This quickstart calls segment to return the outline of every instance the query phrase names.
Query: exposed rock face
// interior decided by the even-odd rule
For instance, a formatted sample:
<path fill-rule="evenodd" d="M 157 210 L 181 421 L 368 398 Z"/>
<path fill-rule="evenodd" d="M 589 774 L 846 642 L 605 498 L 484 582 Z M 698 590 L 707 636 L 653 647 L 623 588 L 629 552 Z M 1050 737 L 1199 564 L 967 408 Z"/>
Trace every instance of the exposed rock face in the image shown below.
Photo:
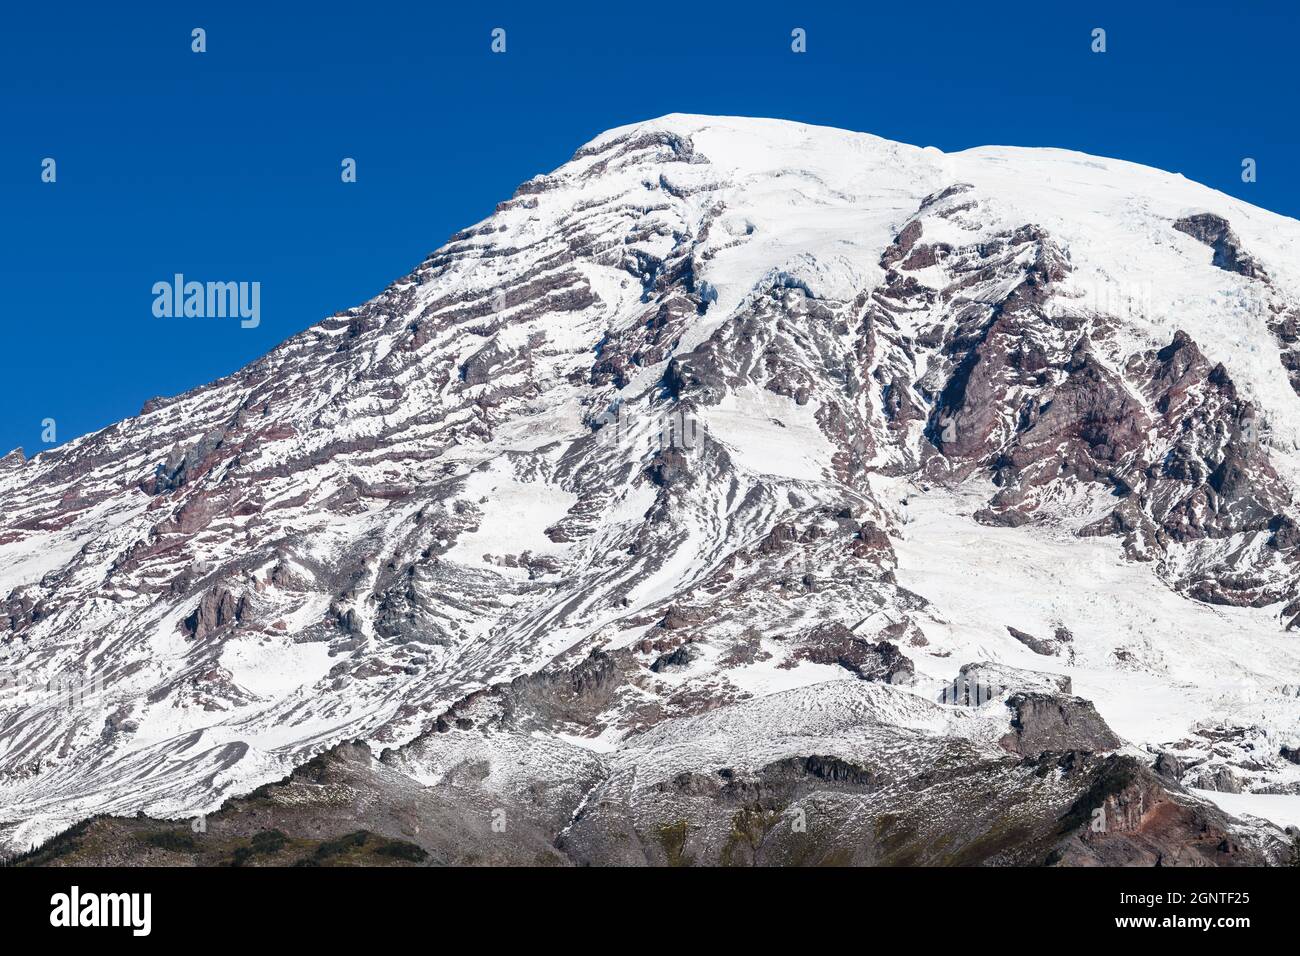
<path fill-rule="evenodd" d="M 33 690 L 0 721 L 0 841 L 21 849 L 90 814 L 197 814 L 290 772 L 328 748 L 361 739 L 384 759 L 340 749 L 338 773 L 386 807 L 382 822 L 319 810 L 321 824 L 413 843 L 439 862 L 1005 862 L 1265 859 L 1269 837 L 1207 814 L 1176 788 L 1234 778 L 1244 791 L 1284 785 L 1299 699 L 1276 689 L 1300 683 L 1300 519 L 1294 504 L 1300 428 L 1300 281 L 1285 254 L 1300 228 L 1159 172 L 1055 151 L 984 149 L 948 156 L 859 135 L 782 123 L 674 116 L 603 135 L 448 241 L 373 300 L 325 319 L 236 374 L 177 397 L 151 400 L 138 416 L 33 457 L 0 458 L 0 669 L 98 683 L 85 708 Z M 1172 740 L 1129 739 L 1171 759 L 1105 794 L 1130 828 L 1107 842 L 1061 828 L 1082 796 L 1126 775 L 1104 754 L 1146 727 L 1110 716 L 1153 685 L 1215 712 Z M 526 821 L 515 842 L 455 841 L 456 828 L 496 806 Z M 970 707 L 943 703 L 943 689 L 976 673 L 983 689 Z M 793 809 L 823 823 L 800 843 Z M 1200 833 L 1222 833 L 1234 851 L 1211 851 Z M 1145 297 L 1126 293 L 1154 275 L 1166 284 Z M 288 812 L 289 798 L 240 824 Z"/>
<path fill-rule="evenodd" d="M 1176 782 L 1181 779 L 1186 769 L 1182 761 L 1175 755 L 1164 751 L 1158 757 L 1154 767 L 1156 773 L 1162 777 L 1170 779 Z"/>
<path fill-rule="evenodd" d="M 1197 771 L 1190 781 L 1190 785 L 1199 789 L 1230 793 L 1242 793 L 1241 781 L 1230 767 L 1220 766 L 1216 768 Z"/>
<path fill-rule="evenodd" d="M 1120 741 L 1101 718 L 1090 702 L 1079 698 L 1052 696 L 1036 693 L 1015 693 L 1007 700 L 1007 707 L 1012 711 L 1011 732 L 1001 739 L 1000 744 L 1009 751 L 1026 756 L 1034 756 L 1046 752 L 1089 751 L 1110 751 L 1120 746 Z"/>
<path fill-rule="evenodd" d="M 1248 866 L 1291 861 L 1289 851 L 1277 845 L 1261 854 L 1260 847 L 1238 836 L 1230 819 L 1213 806 L 1169 789 L 1129 757 L 1110 757 L 1085 794 L 1072 806 L 1062 822 L 1064 828 L 1074 831 L 1051 855 L 1048 862 L 1060 865 L 1145 866 Z"/>
<path fill-rule="evenodd" d="M 1070 632 L 1066 628 L 1058 627 L 1050 638 L 1039 638 L 1013 627 L 1008 626 L 1007 631 L 1014 638 L 1038 654 L 1046 656 L 1058 656 L 1071 640 Z"/>
<path fill-rule="evenodd" d="M 693 658 L 687 647 L 683 646 L 662 655 L 649 667 L 653 672 L 660 673 L 667 670 L 685 668 L 690 664 Z"/>
<path fill-rule="evenodd" d="M 1190 788 L 1225 793 L 1292 793 L 1295 789 L 1287 770 L 1288 748 L 1284 745 L 1279 749 L 1273 735 L 1259 724 L 1245 726 L 1227 722 L 1214 723 L 1205 722 L 1195 727 L 1184 738 L 1167 744 L 1168 748 L 1157 755 L 1155 769 L 1161 776 Z"/>
<path fill-rule="evenodd" d="M 196 609 L 181 622 L 181 629 L 188 637 L 201 640 L 221 628 L 242 621 L 247 613 L 248 604 L 245 597 L 236 598 L 229 590 L 215 587 L 203 594 Z"/>
<path fill-rule="evenodd" d="M 888 641 L 873 643 L 856 636 L 844 625 L 833 626 L 815 628 L 802 637 L 802 645 L 796 653 L 796 658 L 823 664 L 838 665 L 863 680 L 897 683 L 909 683 L 915 672 L 913 662 L 894 645 Z"/>
<path fill-rule="evenodd" d="M 1242 248 L 1239 240 L 1226 219 L 1213 213 L 1202 213 L 1180 219 L 1173 224 L 1175 229 L 1192 236 L 1213 249 L 1213 263 L 1216 267 L 1240 274 L 1249 278 L 1266 278 L 1264 271 Z"/>

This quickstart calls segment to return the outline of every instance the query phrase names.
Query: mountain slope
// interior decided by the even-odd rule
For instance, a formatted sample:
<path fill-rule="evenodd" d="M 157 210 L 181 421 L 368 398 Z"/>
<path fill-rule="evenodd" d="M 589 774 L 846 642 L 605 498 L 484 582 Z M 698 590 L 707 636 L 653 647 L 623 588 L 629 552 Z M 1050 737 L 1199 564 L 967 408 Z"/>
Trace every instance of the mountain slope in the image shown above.
<path fill-rule="evenodd" d="M 1295 555 L 1300 396 L 1292 383 L 1300 303 L 1300 225 L 1164 172 L 1064 151 L 989 147 L 947 155 L 858 134 L 775 121 L 674 116 L 604 133 L 552 174 L 537 177 L 370 302 L 327 319 L 238 373 L 33 459 L 0 459 L 0 640 L 12 698 L 0 717 L 0 802 L 5 843 L 18 850 L 94 813 L 193 816 L 276 778 L 338 743 L 361 738 L 431 787 L 460 762 L 485 763 L 484 789 L 534 747 L 553 750 L 561 779 L 588 781 L 568 811 L 582 816 L 626 764 L 695 773 L 754 765 L 763 737 L 685 765 L 706 715 L 738 713 L 781 727 L 785 700 L 832 700 L 846 682 L 884 683 L 940 720 L 903 763 L 937 759 L 930 747 L 1034 761 L 1043 753 L 1116 750 L 1163 769 L 1167 786 L 1300 794 L 1300 654 L 1288 629 L 1300 618 Z M 1069 701 L 1071 689 L 1094 701 L 1110 730 L 1017 753 L 1018 693 Z M 995 696 L 968 721 L 943 700 L 953 681 L 977 680 Z M 583 817 L 558 838 L 579 858 L 600 842 Z M 876 751 L 906 734 L 906 715 L 890 714 Z"/>

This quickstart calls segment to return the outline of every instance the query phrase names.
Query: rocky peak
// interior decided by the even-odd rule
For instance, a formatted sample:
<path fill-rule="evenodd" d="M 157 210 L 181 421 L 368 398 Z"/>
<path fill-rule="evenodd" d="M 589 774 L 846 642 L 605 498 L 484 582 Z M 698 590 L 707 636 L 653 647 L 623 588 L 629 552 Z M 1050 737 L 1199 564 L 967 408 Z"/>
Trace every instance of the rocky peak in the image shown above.
<path fill-rule="evenodd" d="M 361 738 L 421 778 L 507 791 L 536 794 L 551 768 L 576 768 L 537 827 L 576 859 L 604 858 L 603 825 L 655 830 L 654 853 L 757 860 L 780 812 L 828 786 L 870 801 L 926 760 L 986 768 L 1004 793 L 1035 786 L 1061 813 L 1101 771 L 1094 756 L 1076 757 L 1083 775 L 1041 784 L 1039 769 L 1125 741 L 1157 747 L 1164 729 L 1117 721 L 1124 697 L 1157 686 L 1243 719 L 1249 692 L 1300 680 L 1300 657 L 1284 628 L 1300 619 L 1293 528 L 1300 397 L 1287 383 L 1300 281 L 1283 252 L 1300 227 L 1161 172 L 1062 151 L 985 148 L 950 154 L 797 123 L 675 115 L 605 133 L 457 234 L 374 299 L 326 318 L 240 371 L 24 462 L 20 452 L 0 460 L 0 639 L 6 666 L 55 676 L 97 672 L 103 707 L 71 709 L 40 699 L 0 731 L 0 793 L 15 846 L 101 808 L 194 813 L 284 775 L 330 745 Z M 994 711 L 936 703 L 964 659 L 1017 671 L 1047 665 L 1065 672 L 1014 701 L 1016 726 L 991 732 Z M 635 792 L 640 806 L 677 814 L 707 796 L 710 827 L 697 845 L 670 820 L 622 816 Z M 1095 707 L 1062 691 L 1076 667 L 1098 693 Z M 1150 275 L 1167 283 L 1133 308 L 1127 289 Z M 933 792 L 965 807 L 959 774 Z M 992 823 L 1003 804 L 993 797 L 969 816 Z M 808 746 L 774 747 L 797 724 Z M 919 819 L 934 809 L 923 796 L 905 809 Z"/>

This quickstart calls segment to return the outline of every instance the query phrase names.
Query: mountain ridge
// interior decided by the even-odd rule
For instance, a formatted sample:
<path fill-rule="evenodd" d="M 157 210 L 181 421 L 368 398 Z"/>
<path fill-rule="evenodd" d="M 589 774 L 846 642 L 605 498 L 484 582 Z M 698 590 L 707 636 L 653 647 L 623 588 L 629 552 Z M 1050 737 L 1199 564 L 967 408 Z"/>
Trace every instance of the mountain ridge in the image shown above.
<path fill-rule="evenodd" d="M 953 155 L 805 124 L 672 115 L 598 135 L 555 172 L 536 177 L 369 302 L 321 321 L 237 372 L 0 473 L 0 577 L 6 666 L 42 678 L 90 672 L 103 680 L 90 709 L 45 701 L 6 716 L 0 734 L 5 841 L 17 848 L 93 813 L 201 814 L 354 737 L 399 755 L 468 733 L 515 754 L 520 737 L 610 754 L 663 726 L 840 680 L 878 682 L 932 700 L 965 663 L 1003 669 L 994 714 L 1056 673 L 1096 687 L 1099 712 L 1145 761 L 1176 752 L 1183 768 L 1168 785 L 1300 792 L 1300 774 L 1280 752 L 1296 745 L 1300 658 L 1284 634 L 1297 615 L 1294 516 L 1300 398 L 1290 380 L 1300 276 L 1288 263 L 1300 226 L 1169 174 L 1068 152 L 985 146 Z M 1003 572 L 980 553 L 991 543 L 1023 552 L 1004 586 L 1016 592 L 1047 563 L 1087 558 L 1123 594 L 1163 593 L 1194 654 L 1178 662 L 1177 634 L 1145 634 L 1122 601 L 1110 618 L 1067 580 L 1055 608 L 1024 592 L 1018 605 L 990 606 L 978 583 Z M 1133 699 L 1157 688 L 1172 718 L 1135 717 Z M 952 588 L 926 555 L 933 551 L 978 579 Z M 1184 685 L 1209 698 L 1203 714 L 1171 702 Z M 972 556 L 943 550 L 954 533 L 972 541 Z M 944 607 L 914 584 L 939 581 Z M 1224 628 L 1240 639 L 1229 649 L 1212 639 Z"/>

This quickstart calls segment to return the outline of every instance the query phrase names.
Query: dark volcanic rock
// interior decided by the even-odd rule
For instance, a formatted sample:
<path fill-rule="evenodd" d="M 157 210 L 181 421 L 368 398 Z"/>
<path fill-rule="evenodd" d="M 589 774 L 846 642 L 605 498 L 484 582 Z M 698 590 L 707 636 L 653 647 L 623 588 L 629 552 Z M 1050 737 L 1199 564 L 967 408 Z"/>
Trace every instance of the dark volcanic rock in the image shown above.
<path fill-rule="evenodd" d="M 1011 732 L 999 741 L 1006 750 L 1032 757 L 1044 752 L 1089 751 L 1110 751 L 1120 746 L 1121 742 L 1097 713 L 1092 703 L 1081 698 L 1056 696 L 1038 693 L 1017 693 L 1007 700 L 1007 707 L 1012 711 Z"/>
<path fill-rule="evenodd" d="M 1179 757 L 1167 751 L 1159 754 L 1154 765 L 1155 772 L 1163 777 L 1178 783 L 1187 769 Z"/>
<path fill-rule="evenodd" d="M 1067 836 L 1045 861 L 1053 865 L 1154 866 L 1257 866 L 1286 859 L 1281 845 L 1275 848 L 1275 856 L 1240 841 L 1229 818 L 1210 803 L 1190 797 L 1181 788 L 1163 781 L 1131 757 L 1111 756 L 1103 759 L 1089 787 L 1062 818 L 1061 829 Z"/>
<path fill-rule="evenodd" d="M 1007 630 L 1012 637 L 1038 654 L 1047 656 L 1058 655 L 1061 650 L 1061 643 L 1058 638 L 1048 639 L 1041 639 L 1008 625 Z"/>
<path fill-rule="evenodd" d="M 203 594 L 196 609 L 180 623 L 182 632 L 194 639 L 202 639 L 222 627 L 227 625 L 244 621 L 248 608 L 247 597 L 236 598 L 227 588 L 214 587 Z"/>
<path fill-rule="evenodd" d="M 1226 219 L 1211 213 L 1203 213 L 1176 220 L 1174 228 L 1189 235 L 1213 249 L 1213 264 L 1222 269 L 1240 274 L 1249 278 L 1267 278 L 1262 267 L 1242 249 L 1239 240 Z"/>
<path fill-rule="evenodd" d="M 672 651 L 664 654 L 657 658 L 651 665 L 650 669 L 657 674 L 666 671 L 683 669 L 689 666 L 694 658 L 688 647 L 684 645 Z"/>
<path fill-rule="evenodd" d="M 836 624 L 811 630 L 801 638 L 797 657 L 817 663 L 837 665 L 851 671 L 862 680 L 892 683 L 909 683 L 915 676 L 915 665 L 896 645 L 884 640 L 874 643 L 856 636 L 844 625 Z"/>

